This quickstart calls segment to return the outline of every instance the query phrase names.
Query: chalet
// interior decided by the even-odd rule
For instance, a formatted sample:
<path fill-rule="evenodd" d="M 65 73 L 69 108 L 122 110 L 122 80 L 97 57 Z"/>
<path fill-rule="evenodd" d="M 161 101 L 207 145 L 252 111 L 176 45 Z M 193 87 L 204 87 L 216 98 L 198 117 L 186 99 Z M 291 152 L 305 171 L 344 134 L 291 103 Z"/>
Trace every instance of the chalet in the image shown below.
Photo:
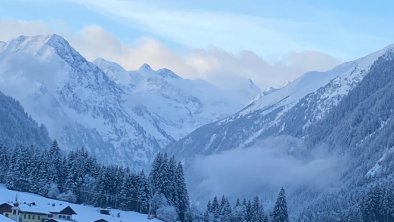
<path fill-rule="evenodd" d="M 11 215 L 12 209 L 12 205 L 11 205 L 7 203 L 4 203 L 0 205 L 0 215 L 4 215 L 5 217 L 9 217 L 10 213 Z"/>
<path fill-rule="evenodd" d="M 49 212 L 44 210 L 40 209 L 34 205 L 30 204 L 20 204 L 17 202 L 15 202 L 12 207 L 11 209 L 11 213 L 7 214 L 3 214 L 6 216 L 15 221 L 20 222 L 41 222 L 47 219 L 50 214 Z"/>
<path fill-rule="evenodd" d="M 50 210 L 50 214 L 51 212 L 50 218 L 56 219 L 71 220 L 73 215 L 76 215 L 76 212 L 69 206 L 65 207 L 61 205 L 58 205 L 58 207 L 52 208 Z"/>

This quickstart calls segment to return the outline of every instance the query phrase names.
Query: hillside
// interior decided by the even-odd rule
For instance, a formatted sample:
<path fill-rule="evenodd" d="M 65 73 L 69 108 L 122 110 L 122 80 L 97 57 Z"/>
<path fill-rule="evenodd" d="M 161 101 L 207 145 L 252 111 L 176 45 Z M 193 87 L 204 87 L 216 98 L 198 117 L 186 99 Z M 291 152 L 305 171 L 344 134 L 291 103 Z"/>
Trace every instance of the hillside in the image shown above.
<path fill-rule="evenodd" d="M 42 125 L 38 125 L 25 111 L 21 105 L 15 100 L 7 96 L 0 92 L 0 144 L 10 147 L 15 147 L 16 145 L 33 146 L 37 148 L 45 148 L 49 147 L 50 141 L 46 128 Z"/>
<path fill-rule="evenodd" d="M 218 153 L 222 151 L 229 150 L 251 146 L 257 141 L 273 136 L 288 135 L 301 138 L 307 134 L 308 128 L 326 115 L 365 77 L 374 62 L 392 48 L 392 45 L 379 51 L 354 61 L 345 63 L 334 68 L 326 72 L 310 72 L 305 74 L 285 87 L 267 94 L 262 94 L 240 111 L 221 120 L 203 126 L 199 128 L 180 140 L 169 145 L 168 150 L 173 153 L 177 153 L 178 158 L 192 158 L 197 155 L 208 155 Z"/>
<path fill-rule="evenodd" d="M 14 191 L 6 189 L 3 185 L 0 185 L 0 204 L 5 203 L 14 203 L 16 196 L 19 202 L 24 203 L 30 203 L 34 202 L 36 204 L 34 208 L 38 209 L 42 211 L 51 211 L 51 209 L 56 209 L 60 206 L 70 206 L 77 214 L 72 217 L 77 222 L 92 222 L 100 219 L 104 219 L 110 222 L 124 222 L 147 221 L 161 221 L 156 219 L 151 220 L 147 219 L 147 215 L 141 214 L 140 213 L 123 211 L 114 209 L 110 211 L 110 215 L 104 215 L 99 212 L 100 208 L 96 208 L 91 206 L 79 205 L 56 200 L 49 199 L 38 195 L 22 192 Z"/>

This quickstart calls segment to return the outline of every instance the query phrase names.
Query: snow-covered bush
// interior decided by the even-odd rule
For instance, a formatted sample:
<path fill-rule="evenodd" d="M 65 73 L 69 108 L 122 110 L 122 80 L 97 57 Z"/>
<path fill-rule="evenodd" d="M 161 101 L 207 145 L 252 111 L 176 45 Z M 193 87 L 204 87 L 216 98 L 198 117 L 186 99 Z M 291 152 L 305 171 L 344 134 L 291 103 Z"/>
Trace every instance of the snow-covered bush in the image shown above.
<path fill-rule="evenodd" d="M 78 200 L 77 199 L 75 195 L 72 191 L 67 191 L 63 193 L 62 193 L 57 196 L 57 199 L 69 202 L 74 203 Z"/>
<path fill-rule="evenodd" d="M 166 222 L 174 222 L 178 220 L 178 215 L 176 211 L 176 208 L 171 206 L 167 206 L 159 208 L 156 211 L 156 216 L 157 218 Z"/>
<path fill-rule="evenodd" d="M 150 202 L 150 206 L 151 214 L 156 214 L 156 211 L 160 208 L 166 207 L 170 205 L 169 204 L 167 198 L 161 193 L 156 193 L 152 198 Z"/>
<path fill-rule="evenodd" d="M 57 198 L 59 196 L 60 192 L 58 188 L 57 184 L 53 183 L 50 183 L 47 195 L 50 198 Z"/>

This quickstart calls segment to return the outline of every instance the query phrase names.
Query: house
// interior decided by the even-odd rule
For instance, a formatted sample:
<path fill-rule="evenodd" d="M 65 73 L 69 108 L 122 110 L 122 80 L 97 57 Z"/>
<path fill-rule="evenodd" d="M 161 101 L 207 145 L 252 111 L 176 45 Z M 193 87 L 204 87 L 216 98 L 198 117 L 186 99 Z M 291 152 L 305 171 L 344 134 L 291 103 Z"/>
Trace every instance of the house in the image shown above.
<path fill-rule="evenodd" d="M 12 205 L 11 205 L 7 203 L 4 203 L 0 205 L 0 215 L 4 215 L 5 217 L 9 217 L 10 213 L 11 215 L 12 209 Z"/>
<path fill-rule="evenodd" d="M 8 217 L 13 220 L 19 222 L 41 222 L 45 220 L 50 216 L 50 212 L 49 212 L 45 210 L 41 209 L 34 204 L 29 204 L 23 203 L 25 204 L 20 204 L 16 202 L 12 205 L 11 212 Z"/>
<path fill-rule="evenodd" d="M 49 217 L 55 219 L 72 220 L 72 215 L 76 215 L 76 212 L 69 206 L 65 207 L 61 205 L 58 205 L 58 207 L 52 207 L 50 210 L 51 216 Z"/>
<path fill-rule="evenodd" d="M 100 219 L 93 222 L 110 222 L 104 219 Z"/>

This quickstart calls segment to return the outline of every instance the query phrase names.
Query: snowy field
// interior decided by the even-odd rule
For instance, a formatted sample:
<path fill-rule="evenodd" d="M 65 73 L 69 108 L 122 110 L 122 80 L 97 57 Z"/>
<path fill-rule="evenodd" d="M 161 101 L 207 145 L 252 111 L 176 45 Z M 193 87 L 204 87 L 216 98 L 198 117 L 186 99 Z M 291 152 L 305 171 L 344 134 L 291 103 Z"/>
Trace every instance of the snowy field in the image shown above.
<path fill-rule="evenodd" d="M 161 221 L 156 219 L 151 220 L 147 219 L 147 215 L 134 212 L 130 212 L 112 209 L 111 211 L 111 215 L 104 215 L 99 213 L 100 208 L 96 208 L 91 206 L 88 206 L 73 204 L 67 202 L 54 200 L 50 199 L 34 194 L 8 190 L 4 185 L 0 184 L 0 204 L 7 202 L 12 203 L 17 195 L 18 199 L 20 203 L 31 203 L 35 201 L 37 209 L 45 211 L 50 211 L 56 208 L 57 209 L 61 206 L 65 207 L 70 206 L 78 214 L 73 216 L 73 219 L 78 222 L 92 222 L 100 219 L 104 219 L 110 222 L 132 222 L 147 221 L 156 222 Z M 0 214 L 0 222 L 9 222 L 8 218 L 2 217 Z"/>

